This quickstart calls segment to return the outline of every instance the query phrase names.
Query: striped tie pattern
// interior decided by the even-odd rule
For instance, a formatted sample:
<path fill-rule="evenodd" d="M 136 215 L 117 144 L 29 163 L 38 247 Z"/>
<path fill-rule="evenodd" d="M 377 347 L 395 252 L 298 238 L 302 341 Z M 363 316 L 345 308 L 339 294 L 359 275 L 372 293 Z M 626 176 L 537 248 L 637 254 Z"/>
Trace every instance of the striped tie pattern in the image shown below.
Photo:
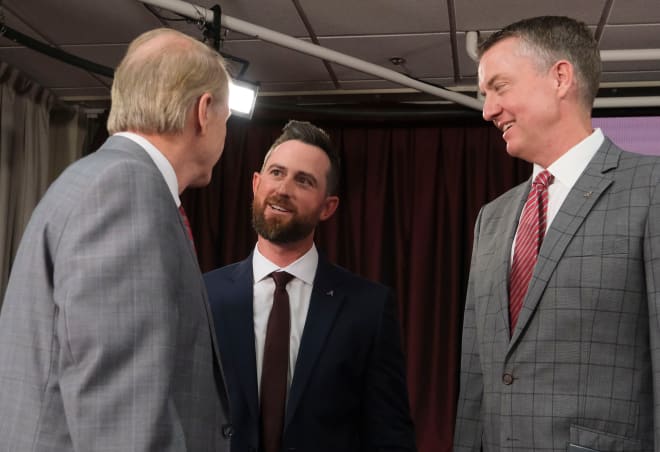
<path fill-rule="evenodd" d="M 529 285 L 546 229 L 546 220 L 548 200 L 548 187 L 552 182 L 554 178 L 550 172 L 544 170 L 535 177 L 521 216 L 517 232 L 510 277 L 509 294 L 510 334 L 513 332 Z"/>

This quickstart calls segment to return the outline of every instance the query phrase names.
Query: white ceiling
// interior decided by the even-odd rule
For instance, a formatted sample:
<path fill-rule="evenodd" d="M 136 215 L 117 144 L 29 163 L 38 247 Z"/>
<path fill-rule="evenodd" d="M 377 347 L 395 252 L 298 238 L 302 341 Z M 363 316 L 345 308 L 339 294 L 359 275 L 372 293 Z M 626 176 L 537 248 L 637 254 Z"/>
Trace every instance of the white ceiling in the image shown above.
<path fill-rule="evenodd" d="M 585 21 L 596 33 L 602 50 L 660 48 L 660 0 L 556 0 L 549 2 L 530 0 L 223 0 L 220 4 L 223 14 L 309 42 L 315 36 L 320 45 L 433 84 L 469 93 L 475 89 L 476 65 L 465 51 L 465 36 L 468 31 L 491 32 L 521 18 L 549 14 L 567 15 Z M 114 69 L 131 40 L 143 31 L 164 25 L 174 27 L 201 39 L 203 33 L 196 24 L 161 19 L 137 0 L 0 0 L 0 6 L 6 26 L 56 48 Z M 378 90 L 379 96 L 400 90 L 403 86 L 333 63 L 325 64 L 322 60 L 230 30 L 224 30 L 221 51 L 250 62 L 243 78 L 260 83 L 262 98 L 281 99 L 287 102 L 303 102 L 313 92 L 326 95 L 333 92 L 356 96 L 359 90 Z M 0 36 L 0 59 L 17 68 L 64 100 L 78 101 L 109 98 L 110 79 L 64 63 Z M 660 61 L 604 62 L 603 86 L 617 88 L 616 93 L 641 85 L 646 92 L 660 90 Z M 173 12 L 162 9 L 157 14 L 169 18 L 177 18 Z M 394 57 L 404 58 L 405 63 L 396 67 L 389 60 Z M 209 0 L 198 0 L 197 4 L 209 8 L 216 4 Z"/>

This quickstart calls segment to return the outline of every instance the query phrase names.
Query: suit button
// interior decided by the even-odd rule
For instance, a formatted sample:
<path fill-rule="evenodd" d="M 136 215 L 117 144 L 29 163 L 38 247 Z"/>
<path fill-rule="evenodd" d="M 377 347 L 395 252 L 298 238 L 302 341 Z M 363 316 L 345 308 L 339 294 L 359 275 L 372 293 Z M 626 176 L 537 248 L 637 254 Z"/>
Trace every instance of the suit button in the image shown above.
<path fill-rule="evenodd" d="M 233 436 L 233 428 L 231 424 L 226 424 L 222 426 L 222 433 L 224 437 L 224 438 L 229 439 Z"/>
<path fill-rule="evenodd" d="M 508 373 L 504 373 L 502 377 L 502 382 L 506 385 L 510 385 L 513 383 L 514 379 L 513 375 L 512 375 Z"/>

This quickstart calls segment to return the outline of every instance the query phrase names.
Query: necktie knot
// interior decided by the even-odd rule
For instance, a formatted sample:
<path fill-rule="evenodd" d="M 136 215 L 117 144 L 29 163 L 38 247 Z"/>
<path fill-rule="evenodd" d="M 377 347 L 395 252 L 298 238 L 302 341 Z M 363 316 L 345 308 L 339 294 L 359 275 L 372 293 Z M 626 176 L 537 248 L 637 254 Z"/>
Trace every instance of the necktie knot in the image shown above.
<path fill-rule="evenodd" d="M 535 178 L 533 182 L 533 186 L 538 190 L 544 190 L 548 188 L 554 181 L 554 177 L 549 171 L 545 170 L 538 174 Z"/>
<path fill-rule="evenodd" d="M 270 274 L 274 281 L 275 281 L 276 289 L 285 289 L 288 282 L 293 279 L 293 275 L 283 271 L 278 271 Z"/>

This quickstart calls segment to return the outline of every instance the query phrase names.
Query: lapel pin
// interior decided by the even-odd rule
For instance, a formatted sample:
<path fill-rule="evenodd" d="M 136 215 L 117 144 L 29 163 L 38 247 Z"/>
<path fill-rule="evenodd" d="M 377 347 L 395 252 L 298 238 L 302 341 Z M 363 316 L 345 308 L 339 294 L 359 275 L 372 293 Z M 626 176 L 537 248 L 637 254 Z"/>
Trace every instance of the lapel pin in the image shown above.
<path fill-rule="evenodd" d="M 331 296 L 333 296 L 334 292 L 334 290 L 331 290 L 327 292 L 326 295 Z"/>
<path fill-rule="evenodd" d="M 593 193 L 592 191 L 589 191 L 583 194 L 584 199 L 585 198 L 589 198 L 591 197 Z"/>

